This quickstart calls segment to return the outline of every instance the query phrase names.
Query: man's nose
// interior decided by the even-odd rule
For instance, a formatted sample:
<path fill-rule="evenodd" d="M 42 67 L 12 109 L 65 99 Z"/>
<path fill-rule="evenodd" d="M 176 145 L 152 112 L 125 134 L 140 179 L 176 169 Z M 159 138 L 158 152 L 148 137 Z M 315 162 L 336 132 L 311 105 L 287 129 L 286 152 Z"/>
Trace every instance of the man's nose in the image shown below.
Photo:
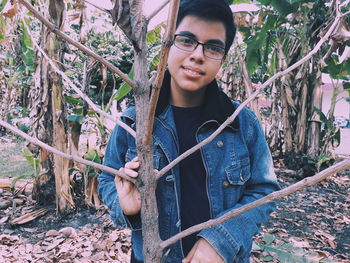
<path fill-rule="evenodd" d="M 191 57 L 198 59 L 204 59 L 204 48 L 203 44 L 199 43 L 195 49 L 191 52 Z"/>

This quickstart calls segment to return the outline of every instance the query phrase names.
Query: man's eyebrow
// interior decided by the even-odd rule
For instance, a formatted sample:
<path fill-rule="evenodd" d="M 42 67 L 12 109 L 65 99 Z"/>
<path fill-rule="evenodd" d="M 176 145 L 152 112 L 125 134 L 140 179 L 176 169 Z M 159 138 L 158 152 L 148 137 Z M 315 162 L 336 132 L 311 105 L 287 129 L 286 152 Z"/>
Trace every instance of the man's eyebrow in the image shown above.
<path fill-rule="evenodd" d="M 198 39 L 197 38 L 192 32 L 188 31 L 181 31 L 177 34 L 182 35 L 194 38 L 194 39 Z"/>
<path fill-rule="evenodd" d="M 224 47 L 225 45 L 225 44 L 222 40 L 218 39 L 209 39 L 209 40 L 204 43 L 207 44 L 211 44 Z M 177 34 L 182 35 L 184 35 L 195 39 L 197 40 L 196 34 L 195 36 L 192 32 L 188 31 L 181 31 Z"/>
<path fill-rule="evenodd" d="M 225 47 L 225 43 L 219 39 L 211 39 L 205 42 L 207 44 L 211 44 L 219 46 Z"/>

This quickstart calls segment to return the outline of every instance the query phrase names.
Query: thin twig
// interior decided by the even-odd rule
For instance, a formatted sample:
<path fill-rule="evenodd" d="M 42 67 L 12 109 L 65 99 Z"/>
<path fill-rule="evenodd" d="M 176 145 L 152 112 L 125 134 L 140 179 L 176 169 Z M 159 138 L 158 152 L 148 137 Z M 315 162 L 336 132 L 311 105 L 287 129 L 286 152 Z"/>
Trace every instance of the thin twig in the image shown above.
<path fill-rule="evenodd" d="M 136 87 L 134 82 L 129 78 L 127 74 L 124 73 L 112 64 L 85 46 L 78 42 L 73 39 L 63 32 L 59 30 L 56 26 L 40 14 L 31 4 L 24 0 L 19 0 L 19 2 L 23 5 L 38 19 L 47 27 L 54 33 L 56 34 L 80 50 L 84 52 L 95 59 L 108 68 L 113 72 L 118 75 L 121 79 L 127 83 L 134 89 Z"/>
<path fill-rule="evenodd" d="M 159 8 L 156 8 L 149 16 L 148 15 L 146 19 L 147 23 L 162 10 L 169 2 L 169 0 L 166 0 L 157 7 Z"/>
<path fill-rule="evenodd" d="M 162 82 L 163 82 L 166 65 L 170 48 L 172 44 L 175 28 L 177 16 L 179 5 L 180 0 L 172 0 L 169 9 L 168 21 L 165 39 L 162 45 L 158 67 L 157 72 L 154 83 L 150 100 L 150 104 L 149 110 L 147 116 L 147 122 L 146 131 L 144 139 L 144 144 L 148 145 L 150 142 L 152 134 L 154 121 L 154 116 Z"/>
<path fill-rule="evenodd" d="M 300 181 L 281 190 L 272 193 L 264 197 L 233 210 L 216 219 L 213 219 L 189 228 L 175 235 L 167 240 L 163 241 L 160 245 L 159 251 L 167 247 L 179 240 L 189 235 L 200 231 L 204 229 L 219 225 L 223 222 L 236 217 L 241 214 L 259 206 L 275 201 L 296 192 L 314 185 L 322 181 L 328 177 L 336 173 L 344 170 L 350 168 L 350 158 L 334 165 L 311 177 L 306 178 Z"/>
<path fill-rule="evenodd" d="M 85 0 L 86 3 L 94 7 L 99 10 L 108 14 L 111 15 L 110 11 L 109 10 L 98 6 L 91 2 L 87 0 Z"/>
<path fill-rule="evenodd" d="M 67 77 L 65 73 L 58 68 L 54 62 L 46 53 L 36 42 L 33 38 L 30 29 L 25 21 L 23 17 L 21 17 L 22 21 L 28 32 L 31 39 L 35 46 L 45 58 L 56 72 L 62 76 L 62 77 L 71 87 L 81 98 L 85 100 L 92 109 L 96 112 L 110 120 L 116 123 L 121 127 L 131 134 L 134 137 L 136 137 L 136 134 L 134 130 L 126 124 L 119 119 L 114 117 L 100 109 L 94 104 L 88 96 L 84 93 Z"/>
<path fill-rule="evenodd" d="M 343 1 L 345 2 L 341 3 L 339 7 L 342 7 L 348 5 L 350 2 L 350 0 L 346 0 L 348 1 Z"/>
<path fill-rule="evenodd" d="M 11 131 L 16 134 L 22 137 L 28 141 L 45 149 L 55 154 L 67 159 L 87 165 L 110 173 L 135 183 L 135 179 L 131 177 L 130 177 L 124 173 L 110 167 L 99 164 L 82 158 L 74 155 L 70 155 L 66 153 L 60 151 L 39 140 L 28 135 L 15 127 L 0 119 L 0 125 Z"/>
<path fill-rule="evenodd" d="M 342 14 L 343 17 L 349 15 L 350 13 L 350 11 L 345 12 L 347 13 Z"/>
<path fill-rule="evenodd" d="M 307 55 L 283 71 L 278 72 L 269 79 L 262 85 L 258 88 L 256 90 L 251 96 L 247 98 L 223 124 L 212 134 L 207 138 L 200 143 L 185 152 L 178 157 L 156 174 L 157 180 L 168 171 L 171 169 L 181 161 L 205 145 L 209 143 L 228 125 L 233 122 L 241 110 L 249 103 L 267 87 L 271 84 L 277 79 L 287 74 L 307 61 L 320 49 L 322 45 L 330 36 L 339 25 L 339 21 L 342 16 L 340 15 L 335 18 L 333 23 L 324 36 L 320 40 L 312 51 Z"/>

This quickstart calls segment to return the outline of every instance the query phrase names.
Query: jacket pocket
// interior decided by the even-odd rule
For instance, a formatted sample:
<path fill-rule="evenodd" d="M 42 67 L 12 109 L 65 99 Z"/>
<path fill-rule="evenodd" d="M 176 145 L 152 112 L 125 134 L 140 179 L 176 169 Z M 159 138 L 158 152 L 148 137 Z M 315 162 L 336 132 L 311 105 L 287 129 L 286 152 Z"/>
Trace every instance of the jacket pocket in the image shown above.
<path fill-rule="evenodd" d="M 137 156 L 137 152 L 136 149 L 132 148 L 129 148 L 126 153 L 125 158 L 125 163 L 130 161 Z M 159 155 L 153 154 L 153 168 L 155 169 L 159 169 L 160 157 Z"/>
<path fill-rule="evenodd" d="M 249 180 L 251 176 L 250 171 L 250 162 L 249 158 L 245 158 L 240 160 L 239 160 L 232 165 L 226 168 L 225 170 L 227 179 L 230 185 L 243 185 Z"/>

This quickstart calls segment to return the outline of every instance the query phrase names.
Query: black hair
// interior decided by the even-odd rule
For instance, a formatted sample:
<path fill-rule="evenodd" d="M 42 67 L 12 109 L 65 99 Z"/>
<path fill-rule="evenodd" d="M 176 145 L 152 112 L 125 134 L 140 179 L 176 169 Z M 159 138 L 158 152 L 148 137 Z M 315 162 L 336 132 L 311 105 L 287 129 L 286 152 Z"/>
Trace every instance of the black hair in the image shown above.
<path fill-rule="evenodd" d="M 231 9 L 228 3 L 224 0 L 181 0 L 177 20 L 176 27 L 178 27 L 182 20 L 187 16 L 193 16 L 209 21 L 217 21 L 223 23 L 226 31 L 226 40 L 225 51 L 227 54 L 232 44 L 235 36 L 236 30 L 236 26 L 234 25 L 233 16 Z"/>

